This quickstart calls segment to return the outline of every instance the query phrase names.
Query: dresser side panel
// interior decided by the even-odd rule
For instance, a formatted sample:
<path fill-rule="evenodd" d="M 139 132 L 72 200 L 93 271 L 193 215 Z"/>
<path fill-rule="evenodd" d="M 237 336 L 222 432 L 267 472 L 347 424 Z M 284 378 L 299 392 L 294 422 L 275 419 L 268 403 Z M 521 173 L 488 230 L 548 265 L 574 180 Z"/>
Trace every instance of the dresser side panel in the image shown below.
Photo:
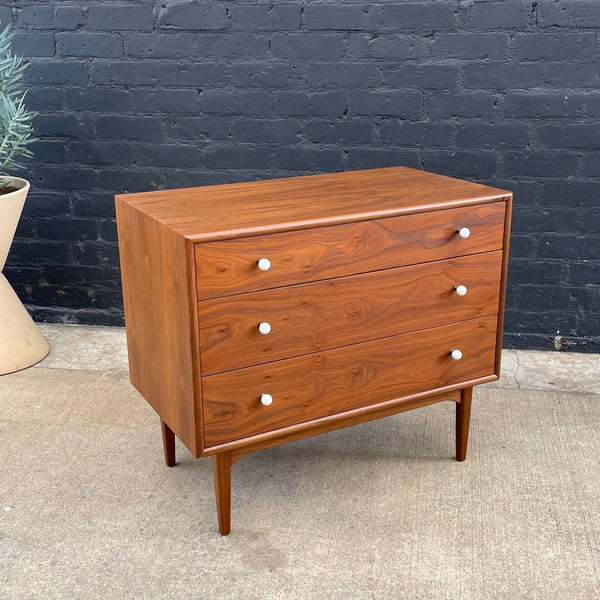
<path fill-rule="evenodd" d="M 116 209 L 128 350 L 131 382 L 177 436 L 194 455 L 198 454 L 202 441 L 198 438 L 194 394 L 195 382 L 193 343 L 195 333 L 192 328 L 189 304 L 189 265 L 193 263 L 187 255 L 188 248 L 184 238 L 136 209 L 117 196 Z"/>
<path fill-rule="evenodd" d="M 498 313 L 498 322 L 497 341 L 494 373 L 500 378 L 501 364 L 501 356 L 503 336 L 505 303 L 509 258 L 509 248 L 513 199 L 513 195 L 511 192 L 505 204 L 504 230 L 503 243 L 502 272 L 500 286 Z"/>

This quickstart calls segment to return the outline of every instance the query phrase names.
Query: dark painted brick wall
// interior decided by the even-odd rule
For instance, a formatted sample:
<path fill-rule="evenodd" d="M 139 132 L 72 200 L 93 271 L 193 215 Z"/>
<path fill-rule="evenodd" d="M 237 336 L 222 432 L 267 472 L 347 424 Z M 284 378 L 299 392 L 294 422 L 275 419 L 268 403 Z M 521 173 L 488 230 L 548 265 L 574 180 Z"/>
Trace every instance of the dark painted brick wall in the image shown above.
<path fill-rule="evenodd" d="M 535 1 L 417 0 L 409 2 L 313 1 L 265 2 L 245 0 L 234 2 L 115 1 L 116 2 L 2 2 L 0 20 L 13 22 L 17 31 L 16 48 L 32 60 L 27 76 L 30 106 L 40 111 L 36 124 L 41 138 L 28 174 L 34 185 L 6 271 L 9 278 L 38 320 L 122 325 L 118 261 L 112 195 L 117 192 L 167 188 L 401 164 L 513 189 L 516 195 L 505 344 L 514 347 L 600 350 L 600 91 L 600 2 L 596 0 Z"/>

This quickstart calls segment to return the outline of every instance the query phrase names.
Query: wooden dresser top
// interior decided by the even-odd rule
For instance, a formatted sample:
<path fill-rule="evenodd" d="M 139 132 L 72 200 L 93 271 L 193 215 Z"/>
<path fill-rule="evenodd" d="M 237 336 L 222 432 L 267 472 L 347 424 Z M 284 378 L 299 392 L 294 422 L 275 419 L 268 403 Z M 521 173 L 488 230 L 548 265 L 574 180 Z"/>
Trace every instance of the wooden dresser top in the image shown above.
<path fill-rule="evenodd" d="M 202 242 L 308 228 L 450 208 L 506 199 L 511 196 L 511 192 L 405 167 L 386 168 L 289 178 L 121 195 L 117 196 L 117 201 L 126 203 L 192 241 Z"/>

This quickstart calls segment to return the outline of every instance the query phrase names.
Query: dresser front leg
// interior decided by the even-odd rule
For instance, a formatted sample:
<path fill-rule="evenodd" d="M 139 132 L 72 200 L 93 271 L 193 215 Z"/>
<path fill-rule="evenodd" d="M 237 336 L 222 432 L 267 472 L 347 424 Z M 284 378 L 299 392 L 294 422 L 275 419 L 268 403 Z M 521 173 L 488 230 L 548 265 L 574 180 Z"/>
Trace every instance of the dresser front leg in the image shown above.
<path fill-rule="evenodd" d="M 213 471 L 217 510 L 219 531 L 223 535 L 229 534 L 230 530 L 231 506 L 231 471 L 232 459 L 231 452 L 223 452 L 212 456 L 213 464 Z"/>
<path fill-rule="evenodd" d="M 469 431 L 471 408 L 472 393 L 473 387 L 461 389 L 461 402 L 456 404 L 456 459 L 459 461 L 464 461 L 466 457 Z"/>
<path fill-rule="evenodd" d="M 161 427 L 165 460 L 166 465 L 170 467 L 175 466 L 176 462 L 175 453 L 175 436 L 173 432 L 163 420 L 161 420 Z"/>

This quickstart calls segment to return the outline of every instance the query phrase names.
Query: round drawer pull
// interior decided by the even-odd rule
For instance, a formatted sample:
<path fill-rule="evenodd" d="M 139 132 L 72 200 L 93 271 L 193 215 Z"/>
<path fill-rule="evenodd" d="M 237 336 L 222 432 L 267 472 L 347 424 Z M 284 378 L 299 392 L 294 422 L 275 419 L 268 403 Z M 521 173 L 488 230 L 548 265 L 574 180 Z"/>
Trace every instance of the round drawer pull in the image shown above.
<path fill-rule="evenodd" d="M 458 296 L 465 296 L 467 293 L 467 287 L 463 285 L 459 285 L 454 288 Z"/>
<path fill-rule="evenodd" d="M 270 406 L 273 402 L 273 398 L 270 394 L 262 393 L 260 397 L 260 401 L 262 405 L 266 406 Z"/>
<path fill-rule="evenodd" d="M 258 268 L 262 271 L 268 271 L 271 267 L 271 263 L 269 259 L 267 258 L 262 258 L 257 261 Z"/>
<path fill-rule="evenodd" d="M 457 231 L 460 237 L 464 239 L 470 237 L 471 233 L 470 229 L 467 227 L 463 227 L 458 230 Z"/>
<path fill-rule="evenodd" d="M 458 360 L 462 359 L 463 355 L 463 353 L 458 349 L 453 349 L 450 354 L 453 359 L 458 361 Z"/>
<path fill-rule="evenodd" d="M 260 322 L 258 326 L 259 332 L 264 335 L 266 335 L 270 333 L 272 328 L 271 329 L 271 325 L 267 322 Z"/>

